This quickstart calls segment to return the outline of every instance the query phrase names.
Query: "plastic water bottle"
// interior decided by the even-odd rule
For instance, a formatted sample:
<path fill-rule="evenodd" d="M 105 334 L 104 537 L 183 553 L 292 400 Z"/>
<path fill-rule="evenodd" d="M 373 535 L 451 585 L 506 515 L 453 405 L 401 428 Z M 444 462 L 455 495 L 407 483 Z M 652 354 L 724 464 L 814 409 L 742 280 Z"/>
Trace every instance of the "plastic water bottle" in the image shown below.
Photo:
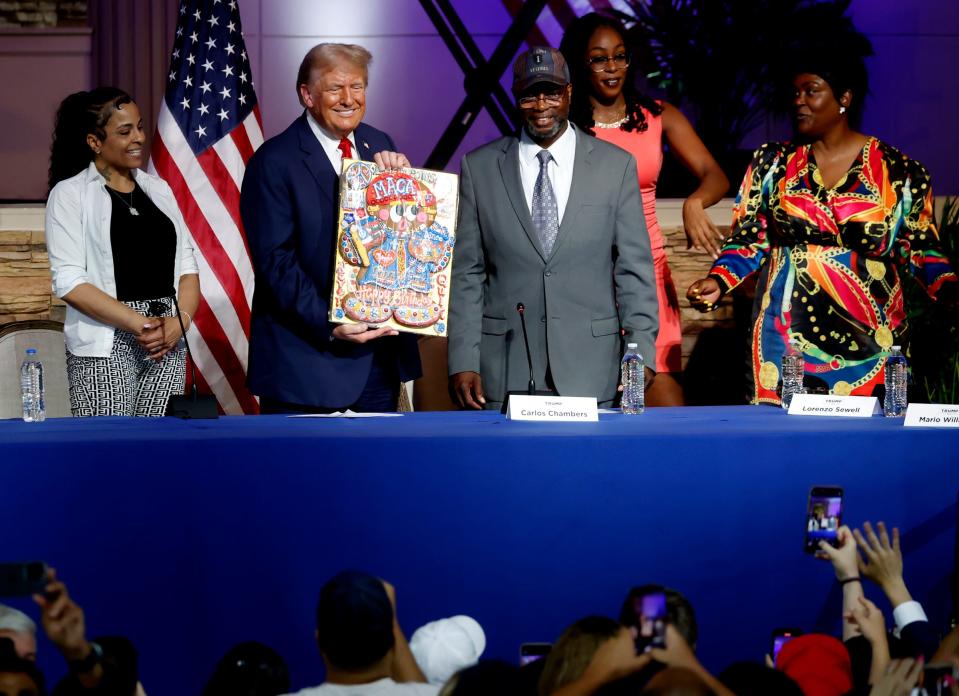
<path fill-rule="evenodd" d="M 885 384 L 884 415 L 888 417 L 904 417 L 908 403 L 907 391 L 908 377 L 908 365 L 905 357 L 901 352 L 901 346 L 892 346 L 885 364 Z"/>
<path fill-rule="evenodd" d="M 26 356 L 21 366 L 21 381 L 22 417 L 25 422 L 40 422 L 45 420 L 45 412 L 43 374 L 42 364 L 36 358 L 36 348 L 27 348 Z"/>
<path fill-rule="evenodd" d="M 640 414 L 644 412 L 644 390 L 645 384 L 644 361 L 638 350 L 638 345 L 634 343 L 628 343 L 621 364 L 621 381 L 623 389 L 621 404 L 623 413 L 631 415 Z"/>
<path fill-rule="evenodd" d="M 781 404 L 783 409 L 789 408 L 793 395 L 806 393 L 803 383 L 804 371 L 804 358 L 801 351 L 799 342 L 795 339 L 790 339 L 786 347 L 781 363 L 782 381 Z"/>

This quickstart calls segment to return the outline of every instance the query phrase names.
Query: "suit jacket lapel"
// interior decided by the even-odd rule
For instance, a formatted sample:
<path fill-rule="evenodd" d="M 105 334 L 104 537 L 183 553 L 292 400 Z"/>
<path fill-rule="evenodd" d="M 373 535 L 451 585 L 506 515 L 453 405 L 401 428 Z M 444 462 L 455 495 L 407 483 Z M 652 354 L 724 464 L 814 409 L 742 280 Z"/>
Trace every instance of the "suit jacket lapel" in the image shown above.
<path fill-rule="evenodd" d="M 338 180 L 338 175 L 306 120 L 305 111 L 300 120 L 299 136 L 301 150 L 305 153 L 304 162 L 316 181 L 321 192 L 330 202 L 334 202 L 335 190 Z"/>
<path fill-rule="evenodd" d="M 585 198 L 584 186 L 590 179 L 588 173 L 591 161 L 593 146 L 591 139 L 581 132 L 576 132 L 576 144 L 570 192 L 551 256 L 555 254 L 560 247 L 574 225 Z"/>
<path fill-rule="evenodd" d="M 353 133 L 356 149 L 354 154 L 355 158 L 365 161 L 373 161 L 373 156 L 377 150 L 373 149 L 366 138 L 365 129 L 365 124 L 360 123 Z"/>
<path fill-rule="evenodd" d="M 535 229 L 533 225 L 529 209 L 526 202 L 525 195 L 519 171 L 519 140 L 514 138 L 509 143 L 499 159 L 500 172 L 510 201 L 516 215 L 535 250 L 545 262 L 546 258 Z"/>

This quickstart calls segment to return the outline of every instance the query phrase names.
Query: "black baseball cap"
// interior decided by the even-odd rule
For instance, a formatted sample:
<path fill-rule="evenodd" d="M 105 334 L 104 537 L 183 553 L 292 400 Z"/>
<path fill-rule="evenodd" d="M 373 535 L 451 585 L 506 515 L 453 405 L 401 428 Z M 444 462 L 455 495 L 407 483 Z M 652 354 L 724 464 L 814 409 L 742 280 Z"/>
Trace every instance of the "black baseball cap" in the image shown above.
<path fill-rule="evenodd" d="M 517 94 L 524 91 L 534 84 L 542 82 L 550 83 L 564 87 L 570 83 L 570 73 L 564 57 L 558 50 L 547 47 L 538 46 L 532 48 L 519 56 L 514 64 L 514 73 L 512 91 Z"/>

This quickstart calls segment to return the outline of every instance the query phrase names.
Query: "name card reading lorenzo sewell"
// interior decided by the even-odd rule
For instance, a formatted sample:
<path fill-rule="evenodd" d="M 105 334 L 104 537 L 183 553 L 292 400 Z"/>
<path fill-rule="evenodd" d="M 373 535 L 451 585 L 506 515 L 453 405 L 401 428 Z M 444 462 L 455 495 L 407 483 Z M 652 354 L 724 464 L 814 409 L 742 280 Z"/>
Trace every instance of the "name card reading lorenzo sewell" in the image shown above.
<path fill-rule="evenodd" d="M 812 394 L 794 394 L 788 410 L 788 415 L 855 417 L 869 417 L 882 413 L 877 397 L 855 396 L 843 396 Z"/>
<path fill-rule="evenodd" d="M 905 418 L 904 425 L 912 427 L 959 427 L 959 405 L 950 405 L 913 403 L 908 405 Z"/>
<path fill-rule="evenodd" d="M 598 421 L 598 414 L 597 401 L 595 397 L 569 397 L 530 395 L 514 395 L 509 396 L 509 402 L 506 419 L 515 420 L 569 422 L 581 422 Z"/>

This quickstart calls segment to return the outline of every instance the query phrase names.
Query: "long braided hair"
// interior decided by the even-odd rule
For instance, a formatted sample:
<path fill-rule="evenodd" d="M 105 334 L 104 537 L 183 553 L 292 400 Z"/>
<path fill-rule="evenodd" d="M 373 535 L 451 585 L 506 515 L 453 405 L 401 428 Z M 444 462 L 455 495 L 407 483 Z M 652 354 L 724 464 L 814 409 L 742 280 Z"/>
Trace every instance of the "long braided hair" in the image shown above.
<path fill-rule="evenodd" d="M 86 139 L 88 134 L 92 134 L 102 140 L 106 138 L 105 127 L 115 110 L 125 104 L 133 102 L 131 96 L 117 87 L 100 87 L 93 90 L 77 92 L 69 95 L 61 103 L 58 109 L 52 138 L 48 185 L 50 190 L 59 182 L 75 175 L 86 168 L 95 156 Z"/>
<path fill-rule="evenodd" d="M 635 85 L 636 67 L 635 53 L 630 45 L 628 34 L 622 24 L 614 18 L 593 12 L 576 19 L 567 27 L 560 45 L 560 50 L 570 67 L 573 89 L 569 118 L 577 127 L 594 136 L 593 108 L 589 98 L 591 90 L 590 86 L 591 72 L 586 62 L 586 57 L 590 40 L 597 29 L 608 28 L 618 33 L 627 49 L 627 54 L 633 57 L 626 71 L 623 92 L 626 103 L 626 120 L 621 127 L 625 131 L 644 131 L 649 127 L 642 108 L 654 115 L 662 114 L 663 106 L 650 97 L 640 92 Z"/>

